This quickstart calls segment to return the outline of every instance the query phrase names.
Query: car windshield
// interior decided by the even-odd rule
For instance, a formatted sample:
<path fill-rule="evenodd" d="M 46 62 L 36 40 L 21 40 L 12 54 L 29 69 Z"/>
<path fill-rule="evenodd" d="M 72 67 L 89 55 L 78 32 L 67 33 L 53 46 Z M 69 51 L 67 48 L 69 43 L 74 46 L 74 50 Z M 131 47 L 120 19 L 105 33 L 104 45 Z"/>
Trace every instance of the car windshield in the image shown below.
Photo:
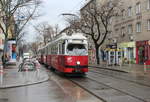
<path fill-rule="evenodd" d="M 70 55 L 87 55 L 87 50 L 84 44 L 68 44 L 67 49 L 67 53 Z"/>

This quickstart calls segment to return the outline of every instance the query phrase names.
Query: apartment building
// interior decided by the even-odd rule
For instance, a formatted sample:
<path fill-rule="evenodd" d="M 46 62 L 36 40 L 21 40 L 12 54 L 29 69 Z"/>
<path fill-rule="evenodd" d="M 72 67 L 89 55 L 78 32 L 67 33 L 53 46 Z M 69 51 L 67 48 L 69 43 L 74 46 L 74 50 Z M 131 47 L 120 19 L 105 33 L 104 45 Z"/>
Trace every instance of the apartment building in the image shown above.
<path fill-rule="evenodd" d="M 116 44 L 117 45 L 117 49 L 122 49 L 122 59 L 126 59 L 128 63 L 133 63 L 142 64 L 147 63 L 145 64 L 150 64 L 150 0 L 122 0 L 120 1 L 121 7 L 121 12 L 119 12 L 119 16 L 112 18 L 109 26 L 111 33 L 107 38 L 105 42 L 102 47 L 105 49 L 107 45 L 112 45 Z M 97 6 L 101 6 L 98 4 L 104 4 L 102 3 L 106 1 L 104 0 L 90 0 L 85 6 L 81 8 L 80 12 L 83 13 L 85 8 L 93 4 L 96 4 Z M 92 46 L 92 42 L 90 38 L 89 41 Z M 113 0 L 109 0 L 111 1 Z"/>
<path fill-rule="evenodd" d="M 122 10 L 120 16 L 114 18 L 112 23 L 113 29 L 112 28 L 113 39 L 115 39 L 117 43 L 118 46 L 117 47 L 121 49 L 123 49 L 123 57 L 127 59 L 127 60 L 131 62 L 135 62 L 138 64 L 143 64 L 145 63 L 150 64 L 150 0 L 122 0 L 122 5 L 123 3 Z"/>

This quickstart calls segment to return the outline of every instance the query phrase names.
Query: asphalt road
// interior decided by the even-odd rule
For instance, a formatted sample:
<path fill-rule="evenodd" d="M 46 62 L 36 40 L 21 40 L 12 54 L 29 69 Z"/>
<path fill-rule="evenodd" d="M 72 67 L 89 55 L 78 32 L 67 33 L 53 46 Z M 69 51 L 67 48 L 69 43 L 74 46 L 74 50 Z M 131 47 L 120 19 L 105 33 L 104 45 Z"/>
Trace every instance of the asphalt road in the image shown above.
<path fill-rule="evenodd" d="M 103 102 L 97 98 L 75 84 L 63 77 L 59 76 L 56 74 L 52 72 L 48 72 L 49 74 L 50 79 L 46 82 L 38 84 L 26 86 L 13 88 L 4 89 L 0 89 L 0 102 Z"/>

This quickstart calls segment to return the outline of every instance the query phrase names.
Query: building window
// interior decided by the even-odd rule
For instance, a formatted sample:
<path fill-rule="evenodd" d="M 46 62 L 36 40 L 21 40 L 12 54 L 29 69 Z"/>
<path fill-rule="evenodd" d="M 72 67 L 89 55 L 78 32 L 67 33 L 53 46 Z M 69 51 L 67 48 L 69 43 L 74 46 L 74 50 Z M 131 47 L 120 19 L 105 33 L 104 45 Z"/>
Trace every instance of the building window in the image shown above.
<path fill-rule="evenodd" d="M 119 29 L 115 29 L 116 36 L 117 35 L 119 34 Z"/>
<path fill-rule="evenodd" d="M 150 9 L 150 0 L 147 0 L 147 9 Z"/>
<path fill-rule="evenodd" d="M 136 5 L 136 14 L 142 13 L 141 12 L 141 3 L 139 1 Z"/>
<path fill-rule="evenodd" d="M 125 27 L 122 27 L 121 30 L 121 36 L 124 37 L 125 35 Z"/>
<path fill-rule="evenodd" d="M 148 26 L 148 30 L 150 30 L 150 18 L 147 22 Z"/>
<path fill-rule="evenodd" d="M 133 30 L 132 25 L 128 25 L 128 34 L 132 34 Z"/>
<path fill-rule="evenodd" d="M 132 7 L 129 7 L 128 10 L 128 15 L 129 17 L 132 16 Z"/>
<path fill-rule="evenodd" d="M 136 32 L 141 32 L 141 23 L 139 21 L 136 25 Z"/>
<path fill-rule="evenodd" d="M 108 23 L 111 24 L 112 24 L 112 18 L 110 18 L 109 20 L 108 18 Z"/>
<path fill-rule="evenodd" d="M 120 12 L 122 12 L 122 17 L 124 20 L 125 16 L 125 10 L 124 9 Z"/>

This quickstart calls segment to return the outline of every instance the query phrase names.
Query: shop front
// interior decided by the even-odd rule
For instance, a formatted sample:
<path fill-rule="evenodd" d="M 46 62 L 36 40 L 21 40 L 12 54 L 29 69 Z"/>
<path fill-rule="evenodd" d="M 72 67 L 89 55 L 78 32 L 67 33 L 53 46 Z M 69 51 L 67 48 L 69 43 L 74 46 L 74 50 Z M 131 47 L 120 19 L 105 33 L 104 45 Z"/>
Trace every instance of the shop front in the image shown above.
<path fill-rule="evenodd" d="M 89 64 L 96 64 L 96 56 L 95 49 L 88 49 L 88 56 Z"/>
<path fill-rule="evenodd" d="M 125 63 L 129 64 L 129 63 L 133 64 L 137 61 L 135 60 L 136 56 L 136 46 L 135 42 L 126 42 L 122 43 L 118 43 L 117 47 L 118 45 L 118 49 L 122 49 L 122 59 L 123 63 Z"/>
<path fill-rule="evenodd" d="M 117 48 L 117 44 L 115 43 L 113 44 L 107 45 L 105 50 L 105 54 L 107 63 L 107 65 L 120 65 L 121 64 L 120 60 L 121 62 L 122 56 L 122 50 L 118 49 Z"/>
<path fill-rule="evenodd" d="M 144 64 L 145 62 L 146 65 L 150 65 L 150 40 L 145 40 L 147 41 L 137 41 L 136 44 L 136 63 L 139 64 Z"/>

